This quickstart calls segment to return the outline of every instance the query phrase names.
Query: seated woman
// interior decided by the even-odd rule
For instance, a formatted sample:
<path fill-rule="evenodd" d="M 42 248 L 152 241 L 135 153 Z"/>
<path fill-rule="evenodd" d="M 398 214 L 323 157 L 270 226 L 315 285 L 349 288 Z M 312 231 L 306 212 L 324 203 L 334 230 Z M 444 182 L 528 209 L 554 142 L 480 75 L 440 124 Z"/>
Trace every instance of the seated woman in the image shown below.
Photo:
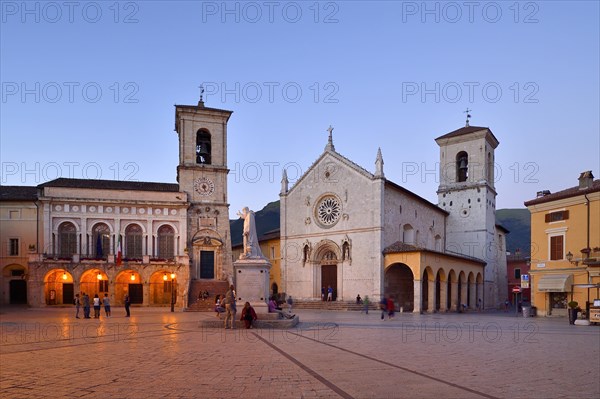
<path fill-rule="evenodd" d="M 246 329 L 250 329 L 254 327 L 252 325 L 253 321 L 257 320 L 257 316 L 254 309 L 252 307 L 249 302 L 246 302 L 243 309 L 242 308 L 241 318 L 240 320 L 244 322 Z"/>
<path fill-rule="evenodd" d="M 217 295 L 215 299 L 215 307 L 216 317 L 219 318 L 221 313 L 223 313 L 225 312 L 225 308 L 221 306 L 221 295 Z"/>
<path fill-rule="evenodd" d="M 295 317 L 295 315 L 291 314 L 287 314 L 283 312 L 281 308 L 277 306 L 277 304 L 274 298 L 272 297 L 269 302 L 268 305 L 269 313 L 278 313 L 279 315 L 285 317 L 283 318 L 291 319 Z"/>

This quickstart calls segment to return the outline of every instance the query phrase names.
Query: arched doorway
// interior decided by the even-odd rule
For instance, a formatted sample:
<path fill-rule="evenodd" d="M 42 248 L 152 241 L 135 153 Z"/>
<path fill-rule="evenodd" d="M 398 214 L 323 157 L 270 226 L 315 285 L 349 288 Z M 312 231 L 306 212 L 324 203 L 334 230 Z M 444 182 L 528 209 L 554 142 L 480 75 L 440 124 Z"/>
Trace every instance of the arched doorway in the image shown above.
<path fill-rule="evenodd" d="M 99 269 L 92 269 L 84 272 L 81 277 L 80 284 L 80 292 L 88 294 L 92 299 L 96 293 L 101 299 L 105 293 L 108 293 L 108 278 L 107 274 Z"/>
<path fill-rule="evenodd" d="M 166 305 L 171 303 L 171 297 L 176 302 L 177 294 L 177 281 L 171 279 L 171 272 L 164 270 L 152 274 L 150 278 L 149 297 L 150 305 Z"/>
<path fill-rule="evenodd" d="M 140 274 L 132 270 L 125 270 L 117 275 L 115 279 L 115 283 L 114 287 L 115 291 L 115 303 L 124 304 L 124 296 L 128 294 L 132 304 L 143 304 L 143 286 Z"/>
<path fill-rule="evenodd" d="M 8 280 L 9 300 L 8 304 L 27 304 L 27 285 L 25 267 L 18 264 L 13 264 L 5 267 L 2 272 L 4 279 Z"/>
<path fill-rule="evenodd" d="M 338 263 L 336 254 L 330 250 L 325 252 L 320 261 L 321 265 L 321 279 L 323 287 L 325 287 L 326 292 L 328 292 L 330 286 L 332 288 L 333 292 L 332 300 L 335 301 L 337 296 L 337 263 Z"/>
<path fill-rule="evenodd" d="M 44 280 L 44 291 L 45 303 L 48 305 L 71 304 L 73 303 L 74 295 L 74 290 L 73 277 L 66 270 L 54 269 L 47 274 Z"/>
<path fill-rule="evenodd" d="M 392 295 L 396 300 L 399 306 L 402 307 L 403 311 L 410 312 L 414 310 L 414 276 L 411 269 L 406 264 L 396 263 L 389 266 L 385 272 L 384 281 L 384 296 Z"/>

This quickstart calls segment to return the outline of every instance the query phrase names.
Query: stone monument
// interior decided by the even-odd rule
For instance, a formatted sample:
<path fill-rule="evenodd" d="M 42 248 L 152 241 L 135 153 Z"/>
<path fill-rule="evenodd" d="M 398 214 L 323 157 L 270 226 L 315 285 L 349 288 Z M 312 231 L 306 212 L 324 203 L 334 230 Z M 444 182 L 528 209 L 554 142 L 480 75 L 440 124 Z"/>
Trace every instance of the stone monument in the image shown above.
<path fill-rule="evenodd" d="M 255 222 L 254 212 L 245 207 L 237 215 L 244 219 L 243 234 L 243 251 L 238 260 L 233 263 L 235 285 L 236 287 L 236 298 L 238 309 L 243 308 L 245 302 L 249 302 L 254 308 L 257 313 L 268 313 L 269 285 L 271 264 L 263 255 L 259 245 Z"/>

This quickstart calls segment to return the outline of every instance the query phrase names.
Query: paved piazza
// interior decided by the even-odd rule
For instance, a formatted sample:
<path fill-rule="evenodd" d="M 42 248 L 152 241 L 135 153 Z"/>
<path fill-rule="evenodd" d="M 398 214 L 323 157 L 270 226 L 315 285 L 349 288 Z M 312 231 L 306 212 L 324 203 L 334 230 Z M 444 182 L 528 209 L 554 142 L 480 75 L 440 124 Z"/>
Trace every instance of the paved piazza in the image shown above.
<path fill-rule="evenodd" d="M 298 311 L 301 323 L 293 330 L 246 330 L 202 329 L 197 326 L 201 318 L 215 317 L 212 313 L 171 313 L 165 308 L 132 308 L 132 318 L 125 318 L 123 308 L 113 308 L 113 318 L 75 319 L 73 308 L 47 309 L 3 308 L 1 312 L 0 396 L 4 398 L 72 397 L 137 398 L 517 398 L 600 398 L 600 326 L 570 326 L 565 318 L 524 318 L 504 313 L 439 314 L 429 315 L 398 314 L 396 319 L 381 321 L 378 313 Z"/>

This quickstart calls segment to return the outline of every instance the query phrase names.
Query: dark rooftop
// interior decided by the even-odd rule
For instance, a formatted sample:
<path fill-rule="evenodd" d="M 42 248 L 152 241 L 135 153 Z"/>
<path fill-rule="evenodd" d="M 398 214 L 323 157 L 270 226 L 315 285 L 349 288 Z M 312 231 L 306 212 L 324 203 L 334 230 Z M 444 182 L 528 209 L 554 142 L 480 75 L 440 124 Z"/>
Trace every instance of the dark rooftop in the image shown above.
<path fill-rule="evenodd" d="M 595 179 L 590 188 L 581 189 L 577 186 L 571 187 L 567 189 L 550 194 L 545 195 L 541 197 L 528 201 L 524 203 L 525 206 L 529 206 L 558 200 L 576 196 L 587 194 L 600 191 L 600 179 Z"/>
<path fill-rule="evenodd" d="M 0 201 L 33 201 L 37 200 L 37 187 L 33 186 L 0 186 Z"/>
<path fill-rule="evenodd" d="M 40 188 L 49 187 L 79 188 L 94 189 L 107 189 L 118 190 L 141 191 L 177 192 L 179 192 L 179 185 L 172 183 L 143 182 L 135 181 L 103 180 L 85 179 L 59 178 L 39 185 Z"/>

